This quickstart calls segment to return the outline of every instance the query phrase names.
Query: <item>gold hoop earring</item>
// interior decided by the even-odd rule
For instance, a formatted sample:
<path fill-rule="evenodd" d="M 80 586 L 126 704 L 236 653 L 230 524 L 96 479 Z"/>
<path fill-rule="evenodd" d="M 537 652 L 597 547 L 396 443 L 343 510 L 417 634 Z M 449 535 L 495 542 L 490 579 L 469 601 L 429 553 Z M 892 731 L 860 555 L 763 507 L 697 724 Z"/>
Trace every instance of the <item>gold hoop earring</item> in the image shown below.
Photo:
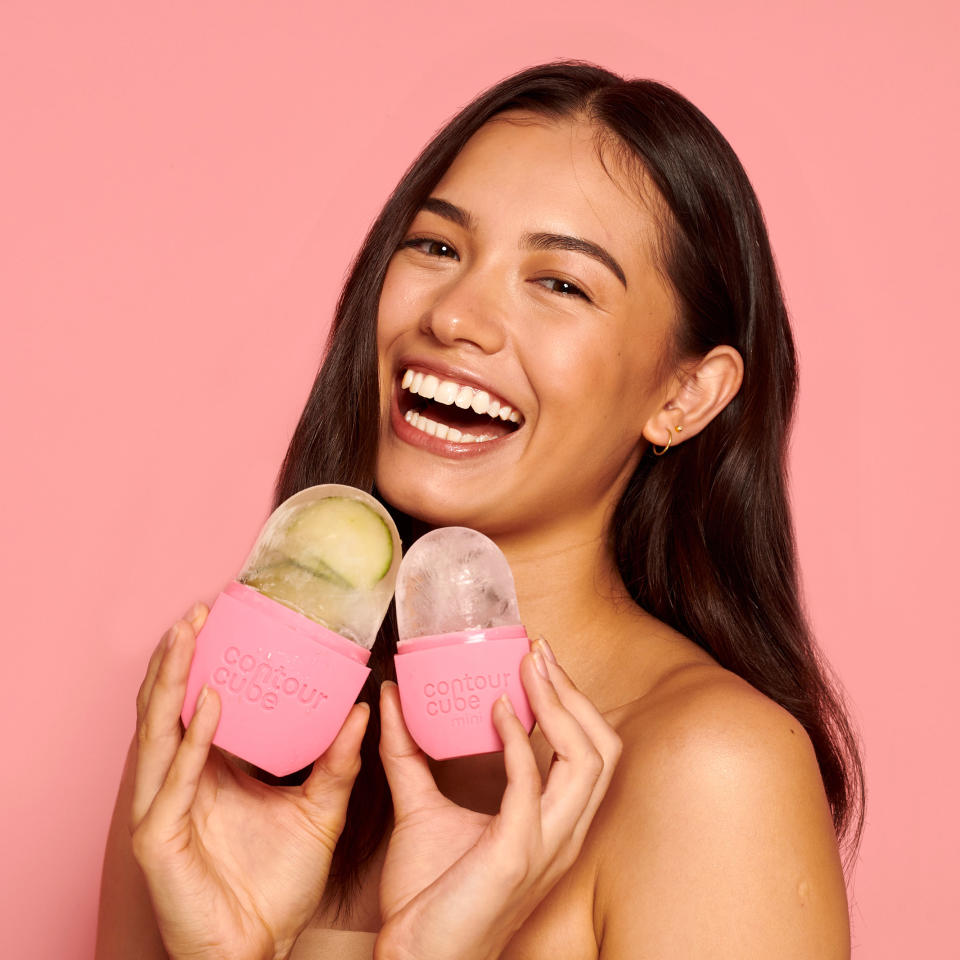
<path fill-rule="evenodd" d="M 655 456 L 661 456 L 665 454 L 670 447 L 672 440 L 672 434 L 668 432 L 668 439 L 667 443 L 661 450 L 657 450 L 655 445 L 651 443 L 651 448 Z"/>
<path fill-rule="evenodd" d="M 668 432 L 668 440 L 666 445 L 659 452 L 652 443 L 651 447 L 655 456 L 661 456 L 665 454 L 670 447 L 672 442 L 672 434 Z M 675 428 L 678 433 L 682 432 L 683 428 L 683 425 L 677 425 Z"/>

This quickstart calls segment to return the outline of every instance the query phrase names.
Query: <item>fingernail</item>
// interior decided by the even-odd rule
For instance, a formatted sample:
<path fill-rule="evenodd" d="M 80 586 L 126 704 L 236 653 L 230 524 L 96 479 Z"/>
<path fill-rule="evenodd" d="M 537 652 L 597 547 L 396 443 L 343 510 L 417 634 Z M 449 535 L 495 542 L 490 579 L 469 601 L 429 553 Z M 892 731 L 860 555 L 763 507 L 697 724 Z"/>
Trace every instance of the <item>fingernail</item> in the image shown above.
<path fill-rule="evenodd" d="M 499 699 L 506 709 L 512 716 L 517 716 L 509 696 L 505 693 L 499 697 Z"/>
<path fill-rule="evenodd" d="M 204 684 L 201 689 L 198 695 L 195 708 L 195 712 L 199 712 L 207 697 L 208 689 L 206 684 Z"/>
<path fill-rule="evenodd" d="M 179 621 L 170 628 L 168 633 L 166 647 L 168 649 L 173 646 L 180 634 L 180 623 Z"/>
<path fill-rule="evenodd" d="M 554 664 L 557 664 L 557 660 L 549 644 L 543 636 L 538 636 L 536 643 L 546 660 Z"/>
<path fill-rule="evenodd" d="M 534 663 L 537 670 L 544 678 L 548 678 L 547 668 L 542 655 L 538 649 L 533 652 Z"/>

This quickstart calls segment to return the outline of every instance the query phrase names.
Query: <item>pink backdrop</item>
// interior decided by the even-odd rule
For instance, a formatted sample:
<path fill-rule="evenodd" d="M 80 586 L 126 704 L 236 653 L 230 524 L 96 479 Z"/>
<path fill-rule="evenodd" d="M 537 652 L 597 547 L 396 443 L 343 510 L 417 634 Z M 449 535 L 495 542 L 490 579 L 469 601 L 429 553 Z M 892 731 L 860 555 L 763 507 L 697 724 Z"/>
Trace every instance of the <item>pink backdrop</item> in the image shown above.
<path fill-rule="evenodd" d="M 955 768 L 957 629 L 950 613 L 956 572 L 957 370 L 957 5 L 951 2 L 878 3 L 679 0 L 648 6 L 629 0 L 405 4 L 4 2 L 0 8 L 0 307 L 4 328 L 0 375 L 4 432 L 2 585 L 5 597 L 2 925 L 7 956 L 81 958 L 91 952 L 102 846 L 145 660 L 157 637 L 195 598 L 210 598 L 241 561 L 268 507 L 272 481 L 314 372 L 341 279 L 371 219 L 414 154 L 442 122 L 485 85 L 522 67 L 557 57 L 578 57 L 673 84 L 706 111 L 737 148 L 764 202 L 803 357 L 803 390 L 793 452 L 794 494 L 807 601 L 823 647 L 846 685 L 864 741 L 870 796 L 866 834 L 852 884 L 855 957 L 943 956 L 955 937 L 958 777 Z"/>

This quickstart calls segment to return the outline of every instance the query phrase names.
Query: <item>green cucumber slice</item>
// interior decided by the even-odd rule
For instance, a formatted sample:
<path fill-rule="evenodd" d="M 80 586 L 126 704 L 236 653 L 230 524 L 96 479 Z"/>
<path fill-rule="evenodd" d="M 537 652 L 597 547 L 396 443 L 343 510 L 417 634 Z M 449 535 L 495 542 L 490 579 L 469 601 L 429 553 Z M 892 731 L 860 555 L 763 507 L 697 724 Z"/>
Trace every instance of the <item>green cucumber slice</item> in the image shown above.
<path fill-rule="evenodd" d="M 307 582 L 306 578 L 319 578 L 329 582 L 342 589 L 352 589 L 350 584 L 329 567 L 324 566 L 320 569 L 306 567 L 292 560 L 287 559 L 260 568 L 244 577 L 240 581 L 272 596 L 271 590 L 282 590 L 284 584 L 302 584 Z"/>
<path fill-rule="evenodd" d="M 288 560 L 270 565 L 245 576 L 241 581 L 280 603 L 311 619 L 339 633 L 344 633 L 344 624 L 349 622 L 351 611 L 342 609 L 344 597 L 356 596 L 341 578 L 318 577 L 313 571 Z"/>
<path fill-rule="evenodd" d="M 300 508 L 288 526 L 280 549 L 295 563 L 309 570 L 317 576 L 334 582 L 343 581 L 349 588 L 370 589 L 386 575 L 393 561 L 393 542 L 390 530 L 382 517 L 361 501 L 340 497 L 329 497 Z"/>

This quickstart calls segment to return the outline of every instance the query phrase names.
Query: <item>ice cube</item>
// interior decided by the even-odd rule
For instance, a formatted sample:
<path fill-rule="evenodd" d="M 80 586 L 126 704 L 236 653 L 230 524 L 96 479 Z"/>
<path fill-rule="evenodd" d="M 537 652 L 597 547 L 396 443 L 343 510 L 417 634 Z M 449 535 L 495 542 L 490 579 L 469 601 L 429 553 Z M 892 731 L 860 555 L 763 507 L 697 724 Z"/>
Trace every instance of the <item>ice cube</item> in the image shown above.
<path fill-rule="evenodd" d="M 393 592 L 393 585 L 401 547 L 394 524 L 383 506 L 368 494 L 347 486 L 328 484 L 305 489 L 281 504 L 268 520 L 238 580 L 367 649 L 371 649 Z"/>
<path fill-rule="evenodd" d="M 400 640 L 463 631 L 477 631 L 520 623 L 514 580 L 507 560 L 494 542 L 480 532 L 464 527 L 443 527 L 432 531 L 418 540 L 403 558 L 397 578 L 396 601 L 399 636 Z"/>

